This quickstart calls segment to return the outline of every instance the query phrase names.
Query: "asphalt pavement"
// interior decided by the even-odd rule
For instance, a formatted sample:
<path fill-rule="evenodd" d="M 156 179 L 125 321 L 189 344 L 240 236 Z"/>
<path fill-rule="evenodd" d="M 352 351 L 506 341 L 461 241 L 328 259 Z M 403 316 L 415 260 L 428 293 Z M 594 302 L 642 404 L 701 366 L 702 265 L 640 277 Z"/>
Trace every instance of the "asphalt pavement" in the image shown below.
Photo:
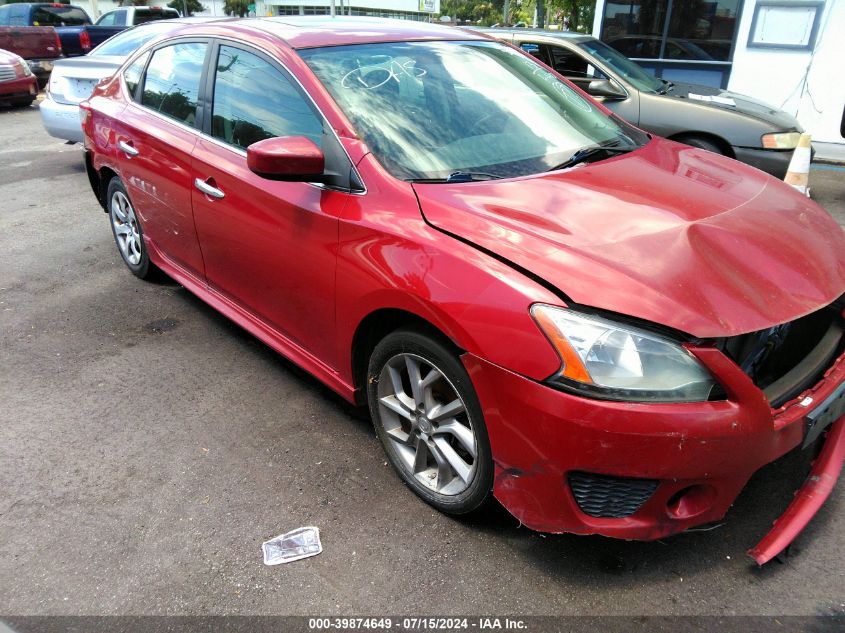
<path fill-rule="evenodd" d="M 530 532 L 497 508 L 474 520 L 456 520 L 437 513 L 417 499 L 390 470 L 368 420 L 321 385 L 174 283 L 144 283 L 127 272 L 116 250 L 105 214 L 98 207 L 85 176 L 80 147 L 64 144 L 43 132 L 36 106 L 22 110 L 0 110 L 0 614 L 480 614 L 702 614 L 815 615 L 845 613 L 845 486 L 841 483 L 784 560 L 759 568 L 745 554 L 783 511 L 808 470 L 809 454 L 794 453 L 756 474 L 721 525 L 651 543 Z M 262 541 L 306 524 L 320 527 L 325 551 L 316 557 L 275 568 L 262 565 Z M 845 168 L 819 166 L 810 174 L 814 196 L 845 225 Z"/>

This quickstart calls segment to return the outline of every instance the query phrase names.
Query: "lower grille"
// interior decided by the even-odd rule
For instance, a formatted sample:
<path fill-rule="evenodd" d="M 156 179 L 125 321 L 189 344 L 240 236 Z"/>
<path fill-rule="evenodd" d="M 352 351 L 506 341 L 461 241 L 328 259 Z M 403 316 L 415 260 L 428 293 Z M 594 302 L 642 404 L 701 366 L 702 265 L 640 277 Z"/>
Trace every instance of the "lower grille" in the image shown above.
<path fill-rule="evenodd" d="M 571 490 L 581 511 L 590 516 L 601 518 L 623 518 L 633 515 L 651 496 L 659 485 L 659 480 L 616 477 L 576 471 L 569 473 L 568 479 Z"/>
<path fill-rule="evenodd" d="M 5 82 L 14 80 L 16 77 L 16 73 L 14 67 L 10 66 L 0 66 L 0 82 Z"/>

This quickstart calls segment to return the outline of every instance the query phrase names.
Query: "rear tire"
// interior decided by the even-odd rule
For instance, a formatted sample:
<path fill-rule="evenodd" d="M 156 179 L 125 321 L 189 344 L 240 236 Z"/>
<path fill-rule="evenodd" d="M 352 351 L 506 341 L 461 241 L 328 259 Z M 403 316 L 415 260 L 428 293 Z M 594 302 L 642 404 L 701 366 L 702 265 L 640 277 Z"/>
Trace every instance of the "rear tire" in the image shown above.
<path fill-rule="evenodd" d="M 142 279 L 148 280 L 159 277 L 160 273 L 159 269 L 150 261 L 146 245 L 144 241 L 143 230 L 125 187 L 119 178 L 114 176 L 109 183 L 106 196 L 108 213 L 113 235 L 121 257 L 126 265 L 133 274 Z"/>
<path fill-rule="evenodd" d="M 388 334 L 375 348 L 370 359 L 367 377 L 368 402 L 372 421 L 390 463 L 402 480 L 422 499 L 442 512 L 453 515 L 466 515 L 482 508 L 492 497 L 493 460 L 482 412 L 469 376 L 455 353 L 434 337 L 408 328 Z"/>

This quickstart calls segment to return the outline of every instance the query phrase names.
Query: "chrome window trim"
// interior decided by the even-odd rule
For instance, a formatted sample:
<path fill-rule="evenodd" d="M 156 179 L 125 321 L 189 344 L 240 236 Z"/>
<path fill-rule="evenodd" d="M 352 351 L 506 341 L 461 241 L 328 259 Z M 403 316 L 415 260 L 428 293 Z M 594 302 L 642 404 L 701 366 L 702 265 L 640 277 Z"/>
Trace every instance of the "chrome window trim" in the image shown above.
<path fill-rule="evenodd" d="M 200 41 L 207 42 L 209 46 L 213 48 L 214 43 L 229 42 L 255 50 L 270 58 L 279 65 L 296 84 L 328 127 L 343 151 L 363 188 L 362 191 L 347 190 L 328 186 L 322 183 L 304 183 L 323 190 L 344 192 L 350 195 L 364 196 L 369 192 L 365 182 L 339 136 L 321 109 L 296 75 L 282 62 L 274 55 L 261 50 L 250 44 L 231 37 L 221 36 L 185 35 L 157 41 L 153 44 L 138 51 L 120 67 L 119 78 L 122 94 L 127 99 L 129 107 L 136 107 L 163 120 L 176 125 L 195 134 L 200 138 L 207 140 L 236 154 L 246 158 L 246 151 L 215 138 L 192 126 L 186 124 L 146 107 L 135 101 L 133 96 L 129 92 L 124 79 L 125 70 L 135 61 L 146 53 L 150 54 L 143 71 L 145 77 L 149 63 L 157 49 L 182 42 Z"/>

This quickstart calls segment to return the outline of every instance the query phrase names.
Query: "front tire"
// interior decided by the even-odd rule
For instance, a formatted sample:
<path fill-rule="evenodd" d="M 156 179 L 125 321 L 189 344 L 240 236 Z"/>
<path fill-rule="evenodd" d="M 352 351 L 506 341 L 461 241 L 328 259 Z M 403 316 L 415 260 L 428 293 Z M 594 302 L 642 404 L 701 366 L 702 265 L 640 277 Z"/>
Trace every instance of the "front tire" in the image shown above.
<path fill-rule="evenodd" d="M 158 275 L 158 269 L 151 263 L 144 240 L 142 228 L 128 195 L 126 188 L 118 177 L 113 177 L 109 183 L 107 191 L 108 211 L 113 235 L 120 254 L 125 264 L 134 275 L 142 279 L 151 279 Z"/>
<path fill-rule="evenodd" d="M 689 136 L 685 137 L 680 137 L 676 139 L 679 142 L 698 148 L 722 155 L 727 155 L 719 145 L 708 139 L 696 136 Z"/>
<path fill-rule="evenodd" d="M 455 353 L 435 338 L 414 330 L 398 330 L 385 337 L 375 348 L 369 361 L 367 387 L 371 418 L 391 465 L 405 483 L 422 499 L 442 512 L 453 515 L 462 515 L 476 511 L 488 502 L 492 494 L 493 466 L 492 455 L 480 405 L 469 377 Z"/>

